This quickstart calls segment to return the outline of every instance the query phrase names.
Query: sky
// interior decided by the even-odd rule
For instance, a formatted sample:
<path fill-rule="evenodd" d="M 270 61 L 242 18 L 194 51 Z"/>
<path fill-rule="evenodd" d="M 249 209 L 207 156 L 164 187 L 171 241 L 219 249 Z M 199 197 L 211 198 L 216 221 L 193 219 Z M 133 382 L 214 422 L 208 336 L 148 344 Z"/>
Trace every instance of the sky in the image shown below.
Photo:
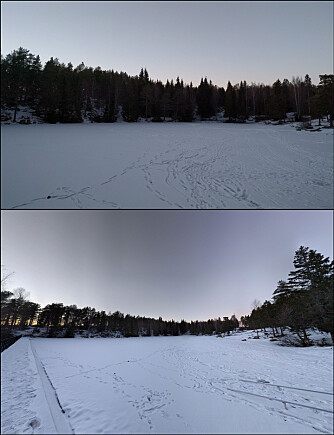
<path fill-rule="evenodd" d="M 327 257 L 333 258 L 333 211 L 228 211 L 113 211 L 81 210 L 77 211 L 1 211 L 2 264 L 7 273 L 14 272 L 7 284 L 7 291 L 23 286 L 30 294 L 30 300 L 40 303 L 42 307 L 49 303 L 61 302 L 66 305 L 75 304 L 79 307 L 90 306 L 107 312 L 119 310 L 125 314 L 176 320 L 204 320 L 236 314 L 238 318 L 251 312 L 253 299 L 258 299 L 261 303 L 271 298 L 279 280 L 286 279 L 293 268 L 294 253 L 302 245 L 318 251 Z"/>
<path fill-rule="evenodd" d="M 163 83 L 178 76 L 188 83 L 199 84 L 201 78 L 206 77 L 218 86 L 226 86 L 229 79 L 233 85 L 241 81 L 270 84 L 279 79 L 309 75 L 315 84 L 319 84 L 319 74 L 333 74 L 333 2 L 319 1 L 237 2 L 153 1 L 143 2 L 138 0 L 130 2 L 100 1 L 31 2 L 1 1 L 1 52 L 5 55 L 22 46 L 35 55 L 39 54 L 43 64 L 53 56 L 66 64 L 70 62 L 75 66 L 83 62 L 88 66 L 124 71 L 133 76 L 138 75 L 142 67 L 146 67 L 152 80 L 160 79 Z"/>

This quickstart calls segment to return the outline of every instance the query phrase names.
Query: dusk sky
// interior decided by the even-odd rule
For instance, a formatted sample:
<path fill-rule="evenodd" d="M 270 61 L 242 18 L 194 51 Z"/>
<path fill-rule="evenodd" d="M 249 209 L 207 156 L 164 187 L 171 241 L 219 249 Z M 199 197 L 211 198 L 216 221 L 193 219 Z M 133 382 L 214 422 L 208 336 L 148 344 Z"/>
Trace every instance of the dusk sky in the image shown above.
<path fill-rule="evenodd" d="M 8 283 L 7 290 L 23 287 L 30 293 L 30 299 L 44 306 L 48 303 L 56 302 L 94 307 L 99 310 L 112 311 L 119 310 L 124 313 L 176 320 L 203 320 L 235 314 L 239 317 L 250 312 L 252 301 L 270 299 L 278 281 L 287 278 L 289 271 L 293 270 L 293 256 L 300 245 L 307 246 L 333 259 L 333 212 L 329 211 L 91 211 L 75 211 L 2 211 L 2 263 L 8 272 L 15 272 Z"/>
<path fill-rule="evenodd" d="M 163 2 L 100 2 L 96 1 L 56 2 L 2 1 L 1 6 L 1 52 L 5 55 L 22 46 L 34 54 L 39 54 L 43 64 L 52 57 L 58 57 L 60 62 L 71 63 L 75 66 L 83 62 L 88 66 L 124 71 L 131 75 L 138 75 L 141 67 L 146 67 L 151 78 L 161 80 L 183 78 L 186 84 L 192 81 L 196 87 L 204 76 L 217 85 L 226 87 L 228 79 L 234 84 L 241 81 L 271 84 L 278 78 L 291 80 L 293 76 L 304 76 L 308 73 L 315 84 L 319 82 L 319 74 L 331 74 L 333 70 L 333 2 L 290 2 L 286 1 L 272 2 L 195 2 L 191 1 Z"/>

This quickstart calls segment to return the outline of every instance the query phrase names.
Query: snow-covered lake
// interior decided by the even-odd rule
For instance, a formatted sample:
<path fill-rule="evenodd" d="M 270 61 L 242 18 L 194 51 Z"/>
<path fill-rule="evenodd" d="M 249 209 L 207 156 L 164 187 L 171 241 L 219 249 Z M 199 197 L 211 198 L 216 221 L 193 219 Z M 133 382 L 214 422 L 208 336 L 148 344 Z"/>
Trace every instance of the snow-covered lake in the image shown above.
<path fill-rule="evenodd" d="M 65 339 L 22 338 L 1 354 L 1 425 L 2 433 L 108 433 L 327 433 L 333 433 L 333 370 L 333 347 L 292 348 L 279 346 L 268 339 L 248 339 L 255 334 L 245 332 L 222 338 L 201 336 L 123 338 Z"/>
<path fill-rule="evenodd" d="M 111 208 L 229 208 L 242 209 L 259 208 L 282 209 L 300 208 L 333 209 L 333 130 L 327 129 L 319 132 L 297 131 L 292 125 L 232 124 L 203 122 L 199 123 L 137 123 L 50 125 L 2 125 L 2 208 Z"/>

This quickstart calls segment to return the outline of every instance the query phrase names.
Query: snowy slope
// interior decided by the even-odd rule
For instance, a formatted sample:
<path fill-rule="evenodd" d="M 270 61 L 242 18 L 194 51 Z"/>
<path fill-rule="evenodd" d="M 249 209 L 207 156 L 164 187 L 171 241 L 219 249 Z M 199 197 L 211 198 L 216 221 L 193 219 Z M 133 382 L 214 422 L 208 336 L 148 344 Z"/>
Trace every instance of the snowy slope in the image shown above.
<path fill-rule="evenodd" d="M 232 124 L 203 122 L 190 124 L 178 123 L 99 124 L 45 125 L 2 125 L 2 208 L 224 208 L 248 209 L 253 208 L 333 208 L 333 130 L 325 129 L 319 132 L 298 131 L 290 125 Z"/>
<path fill-rule="evenodd" d="M 49 415 L 59 415 L 60 405 L 64 411 L 62 419 L 74 433 L 291 433 L 333 433 L 333 399 L 332 391 L 333 381 L 333 349 L 329 347 L 294 348 L 278 346 L 274 341 L 249 339 L 250 333 L 246 332 L 223 338 L 204 336 L 154 337 L 119 339 L 62 339 L 22 338 L 2 354 L 2 432 L 7 433 L 48 433 L 52 419 Z M 38 375 L 36 363 L 42 366 L 59 401 L 58 407 L 41 400 L 43 387 L 50 395 L 50 385 Z M 33 418 L 39 423 L 33 428 L 30 422 Z"/>

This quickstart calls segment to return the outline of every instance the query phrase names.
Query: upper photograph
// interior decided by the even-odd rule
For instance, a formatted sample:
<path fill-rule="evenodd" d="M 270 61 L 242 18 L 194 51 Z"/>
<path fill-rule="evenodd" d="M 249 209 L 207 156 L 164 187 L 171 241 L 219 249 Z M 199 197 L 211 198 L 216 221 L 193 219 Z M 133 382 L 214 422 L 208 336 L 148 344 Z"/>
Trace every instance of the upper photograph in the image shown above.
<path fill-rule="evenodd" d="M 79 1 L 71 2 L 1 1 L 1 209 L 333 209 L 333 144 L 334 94 L 333 54 L 333 2 L 238 2 L 148 1 L 111 2 Z"/>

